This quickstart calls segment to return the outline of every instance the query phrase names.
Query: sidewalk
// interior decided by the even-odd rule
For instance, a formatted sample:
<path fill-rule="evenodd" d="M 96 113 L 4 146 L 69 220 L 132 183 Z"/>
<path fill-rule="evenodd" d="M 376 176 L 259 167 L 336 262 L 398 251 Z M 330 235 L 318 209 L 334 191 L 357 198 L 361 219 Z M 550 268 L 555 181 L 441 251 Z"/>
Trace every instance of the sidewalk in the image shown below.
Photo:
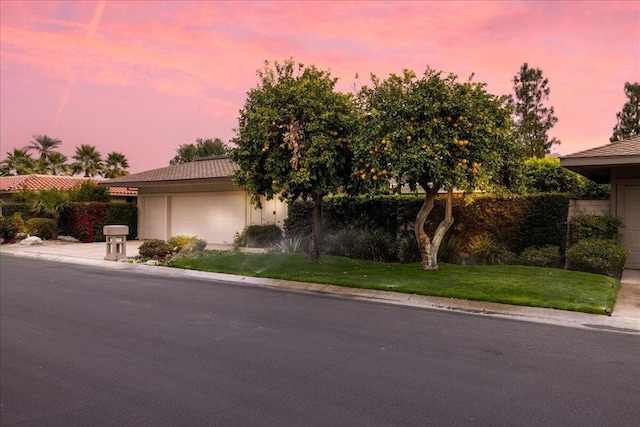
<path fill-rule="evenodd" d="M 617 301 L 611 316 L 598 315 L 559 310 L 434 297 L 308 283 L 185 270 L 174 268 L 117 262 L 104 260 L 106 253 L 106 243 L 69 243 L 57 241 L 45 241 L 43 245 L 35 246 L 28 246 L 16 244 L 5 244 L 0 246 L 0 255 L 19 256 L 61 262 L 122 270 L 138 273 L 206 280 L 220 280 L 237 284 L 284 289 L 305 292 L 329 294 L 342 297 L 415 307 L 456 311 L 534 322 L 584 328 L 602 329 L 627 333 L 640 334 L 640 270 L 625 270 L 622 279 Z M 127 241 L 126 256 L 137 256 L 141 241 Z M 225 245 L 208 245 L 207 249 L 230 249 Z"/>

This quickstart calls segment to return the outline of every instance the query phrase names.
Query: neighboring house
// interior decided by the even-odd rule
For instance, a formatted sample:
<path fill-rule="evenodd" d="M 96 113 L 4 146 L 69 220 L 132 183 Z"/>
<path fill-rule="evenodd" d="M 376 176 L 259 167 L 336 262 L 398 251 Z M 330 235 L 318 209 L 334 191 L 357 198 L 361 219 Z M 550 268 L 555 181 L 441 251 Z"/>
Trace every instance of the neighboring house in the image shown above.
<path fill-rule="evenodd" d="M 198 236 L 210 243 L 232 243 L 236 232 L 241 233 L 246 226 L 254 224 L 275 224 L 282 226 L 287 214 L 286 204 L 278 199 L 262 202 L 263 209 L 255 209 L 250 202 L 250 198 L 246 192 L 232 183 L 230 176 L 237 168 L 228 156 L 217 156 L 143 172 L 113 179 L 99 184 L 108 187 L 117 186 L 138 187 L 138 239 L 161 239 L 166 240 L 173 236 L 180 235 Z"/>
<path fill-rule="evenodd" d="M 561 157 L 560 161 L 562 166 L 578 173 L 598 183 L 611 183 L 610 215 L 623 219 L 625 227 L 622 231 L 624 238 L 624 246 L 629 252 L 626 268 L 640 269 L 640 135 L 628 139 L 615 142 L 599 147 Z"/>
<path fill-rule="evenodd" d="M 0 177 L 0 201 L 7 203 L 12 203 L 13 194 L 25 190 L 37 191 L 50 189 L 65 190 L 69 190 L 79 186 L 85 181 L 90 180 L 98 183 L 102 181 L 93 178 L 49 175 L 42 175 L 32 174 L 30 175 L 24 175 Z M 120 187 L 110 187 L 109 192 L 112 202 L 123 202 L 136 203 L 137 190 L 134 188 Z"/>

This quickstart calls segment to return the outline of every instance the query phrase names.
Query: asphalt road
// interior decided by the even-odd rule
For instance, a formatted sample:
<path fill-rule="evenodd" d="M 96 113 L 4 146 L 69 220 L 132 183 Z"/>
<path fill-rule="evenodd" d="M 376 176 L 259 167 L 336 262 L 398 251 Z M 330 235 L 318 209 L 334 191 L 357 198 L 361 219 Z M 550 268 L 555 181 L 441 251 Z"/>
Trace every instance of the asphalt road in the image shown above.
<path fill-rule="evenodd" d="M 410 308 L 323 296 L 227 284 L 149 276 L 102 269 L 2 256 L 0 262 L 0 425 L 57 426 L 88 425 L 172 425 L 362 426 L 385 425 L 595 425 L 636 426 L 640 419 L 640 340 L 637 335 L 559 327 L 458 313 Z"/>

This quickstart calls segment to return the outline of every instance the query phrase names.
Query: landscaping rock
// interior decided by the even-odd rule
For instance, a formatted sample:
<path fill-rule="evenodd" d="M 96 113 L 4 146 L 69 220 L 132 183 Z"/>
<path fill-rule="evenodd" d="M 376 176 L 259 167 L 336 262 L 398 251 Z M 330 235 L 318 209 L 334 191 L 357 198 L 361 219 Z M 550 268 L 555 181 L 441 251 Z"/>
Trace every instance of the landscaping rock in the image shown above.
<path fill-rule="evenodd" d="M 75 243 L 79 242 L 79 240 L 72 236 L 58 236 L 58 240 Z"/>
<path fill-rule="evenodd" d="M 22 245 L 42 245 L 43 243 L 42 239 L 36 236 L 31 236 L 24 239 L 19 243 Z"/>

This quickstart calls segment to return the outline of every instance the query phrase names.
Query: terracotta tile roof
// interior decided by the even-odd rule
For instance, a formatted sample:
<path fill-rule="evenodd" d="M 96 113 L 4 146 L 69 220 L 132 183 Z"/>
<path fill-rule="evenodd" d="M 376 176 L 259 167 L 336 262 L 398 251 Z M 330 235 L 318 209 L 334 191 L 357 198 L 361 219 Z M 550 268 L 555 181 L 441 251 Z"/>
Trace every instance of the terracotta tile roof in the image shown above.
<path fill-rule="evenodd" d="M 44 189 L 49 189 L 68 190 L 73 188 L 88 180 L 98 183 L 104 180 L 90 178 L 65 176 L 45 175 L 39 175 L 33 174 L 31 175 L 24 175 L 0 177 L 0 192 L 8 193 L 12 193 L 20 191 L 24 189 L 36 191 Z M 125 187 L 111 187 L 109 190 L 110 195 L 119 195 L 126 196 L 137 195 L 137 189 L 132 189 Z"/>
<path fill-rule="evenodd" d="M 564 159 L 579 158 L 608 157 L 615 157 L 636 156 L 640 156 L 640 136 L 636 136 L 631 138 L 611 143 L 598 147 L 561 157 Z"/>
<path fill-rule="evenodd" d="M 120 185 L 137 187 L 149 183 L 163 183 L 176 181 L 197 180 L 218 179 L 229 178 L 232 173 L 239 168 L 228 156 L 219 156 L 217 157 L 211 157 L 195 161 L 142 172 L 102 182 L 99 185 L 106 186 Z"/>

